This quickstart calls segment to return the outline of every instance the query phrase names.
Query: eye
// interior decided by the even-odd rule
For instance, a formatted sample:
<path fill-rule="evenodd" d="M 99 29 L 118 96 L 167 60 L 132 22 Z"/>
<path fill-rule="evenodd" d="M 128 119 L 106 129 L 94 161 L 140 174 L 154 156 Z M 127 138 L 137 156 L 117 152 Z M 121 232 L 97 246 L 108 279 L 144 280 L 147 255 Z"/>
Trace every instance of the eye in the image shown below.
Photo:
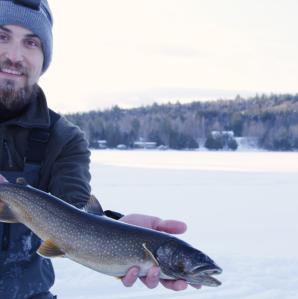
<path fill-rule="evenodd" d="M 30 39 L 26 39 L 24 42 L 26 46 L 26 47 L 31 48 L 41 48 L 41 43 L 38 39 L 32 38 L 28 38 Z"/>
<path fill-rule="evenodd" d="M 9 38 L 10 37 L 6 34 L 2 32 L 0 32 L 0 42 L 4 42 L 8 40 Z"/>

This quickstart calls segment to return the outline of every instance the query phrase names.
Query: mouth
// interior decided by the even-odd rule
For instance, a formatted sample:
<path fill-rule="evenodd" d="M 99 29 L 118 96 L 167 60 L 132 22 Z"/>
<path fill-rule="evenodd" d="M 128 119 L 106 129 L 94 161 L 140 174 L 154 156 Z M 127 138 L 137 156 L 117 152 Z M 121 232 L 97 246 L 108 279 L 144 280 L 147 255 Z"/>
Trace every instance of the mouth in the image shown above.
<path fill-rule="evenodd" d="M 24 77 L 25 76 L 24 72 L 23 72 L 19 70 L 8 68 L 0 68 L 0 75 L 3 77 L 11 79 L 20 79 Z"/>

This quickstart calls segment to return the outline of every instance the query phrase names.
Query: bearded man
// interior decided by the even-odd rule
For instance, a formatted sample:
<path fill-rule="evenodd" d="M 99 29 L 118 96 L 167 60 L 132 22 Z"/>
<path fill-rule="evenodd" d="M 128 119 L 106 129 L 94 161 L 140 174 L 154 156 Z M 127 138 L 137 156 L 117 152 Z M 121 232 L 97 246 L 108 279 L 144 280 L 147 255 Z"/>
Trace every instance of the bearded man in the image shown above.
<path fill-rule="evenodd" d="M 47 0 L 0 0 L 0 175 L 0 182 L 8 181 L 13 182 L 19 177 L 24 177 L 30 185 L 50 193 L 79 208 L 83 208 L 90 196 L 90 174 L 89 170 L 90 158 L 88 144 L 82 131 L 64 118 L 48 108 L 46 99 L 42 90 L 38 85 L 39 78 L 48 68 L 51 62 L 53 41 L 52 32 L 53 21 L 51 12 Z M 7 299 L 48 299 L 57 298 L 49 292 L 54 282 L 54 272 L 50 260 L 39 256 L 36 252 L 41 240 L 22 224 L 0 223 L 0 298 Z M 185 224 L 178 221 L 164 221 L 156 217 L 141 215 L 123 215 L 109 211 L 107 215 L 125 222 L 173 233 L 183 233 L 186 229 Z M 178 290 L 185 289 L 187 285 L 184 281 L 163 281 L 159 279 L 159 267 L 153 267 L 148 273 L 147 277 L 142 279 L 146 286 L 150 288 L 156 287 L 160 281 L 167 288 Z M 124 286 L 132 286 L 138 277 L 139 268 L 133 267 L 122 280 Z M 0 212 L 3 204 L 0 200 Z"/>

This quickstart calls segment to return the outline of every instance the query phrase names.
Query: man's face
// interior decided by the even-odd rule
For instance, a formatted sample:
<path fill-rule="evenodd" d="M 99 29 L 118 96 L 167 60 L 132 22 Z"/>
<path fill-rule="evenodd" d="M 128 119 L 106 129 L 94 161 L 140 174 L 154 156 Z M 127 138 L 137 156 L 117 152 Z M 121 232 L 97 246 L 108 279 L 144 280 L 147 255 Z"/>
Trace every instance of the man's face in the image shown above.
<path fill-rule="evenodd" d="M 3 26 L 0 26 L 0 103 L 8 109 L 16 109 L 23 108 L 21 106 L 27 105 L 32 95 L 36 89 L 36 85 L 42 72 L 43 62 L 44 58 L 40 39 L 29 30 L 19 26 L 13 25 L 7 25 Z"/>

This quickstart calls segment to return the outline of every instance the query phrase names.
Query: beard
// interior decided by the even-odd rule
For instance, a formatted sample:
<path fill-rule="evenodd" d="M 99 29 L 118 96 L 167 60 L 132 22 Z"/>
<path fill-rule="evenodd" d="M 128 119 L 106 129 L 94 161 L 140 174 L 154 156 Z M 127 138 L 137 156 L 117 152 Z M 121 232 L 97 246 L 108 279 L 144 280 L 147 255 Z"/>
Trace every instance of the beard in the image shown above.
<path fill-rule="evenodd" d="M 25 81 L 24 87 L 18 87 L 16 81 L 8 79 L 4 79 L 0 80 L 0 107 L 5 109 L 11 112 L 17 112 L 22 110 L 30 104 L 30 102 L 34 100 L 37 96 L 38 88 L 37 84 L 31 85 L 31 87 L 28 83 L 28 76 L 29 76 L 27 68 L 20 62 L 13 63 L 11 60 L 6 58 L 4 61 L 0 61 L 0 70 L 7 68 L 10 68 L 23 74 Z"/>
<path fill-rule="evenodd" d="M 22 110 L 30 104 L 37 96 L 39 88 L 37 84 L 31 85 L 33 86 L 27 86 L 20 88 L 16 89 L 15 84 L 15 82 L 11 80 L 3 80 L 3 82 L 2 83 L 0 79 L 0 106 L 12 112 L 16 112 Z"/>

